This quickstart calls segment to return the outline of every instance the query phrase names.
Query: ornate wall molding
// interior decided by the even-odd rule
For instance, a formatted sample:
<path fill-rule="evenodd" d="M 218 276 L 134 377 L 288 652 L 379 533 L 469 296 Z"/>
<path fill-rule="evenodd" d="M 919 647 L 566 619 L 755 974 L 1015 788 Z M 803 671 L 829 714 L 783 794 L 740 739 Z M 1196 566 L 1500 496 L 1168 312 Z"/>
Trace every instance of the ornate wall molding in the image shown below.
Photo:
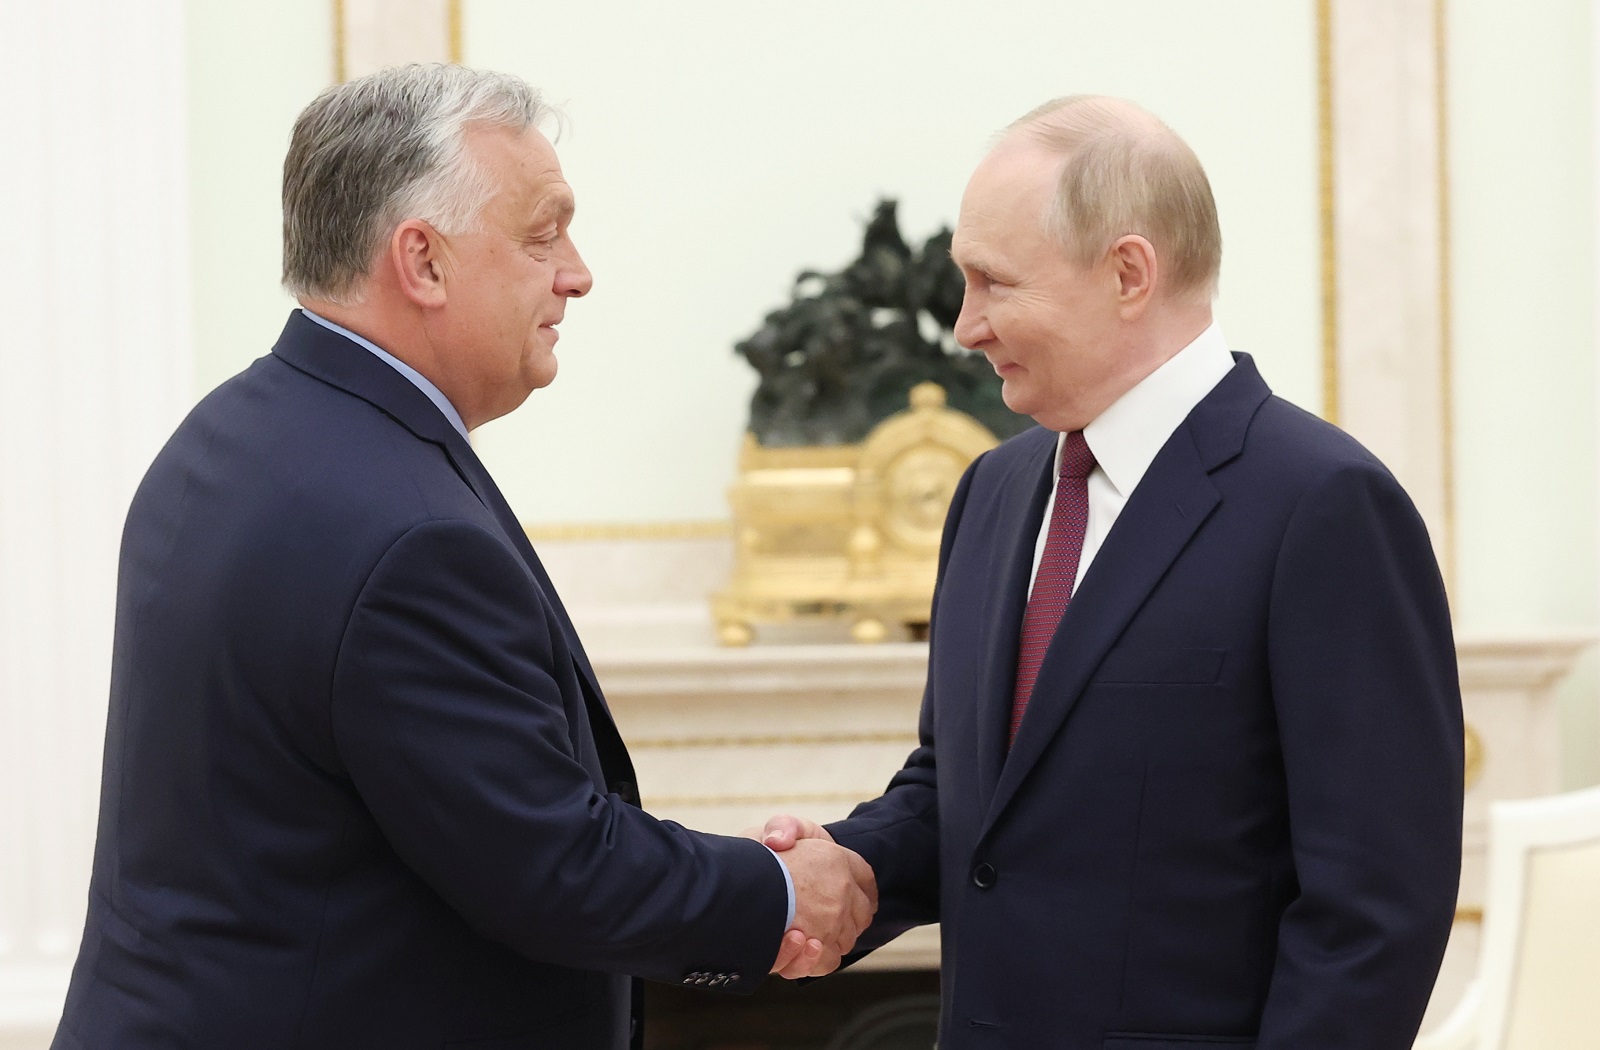
<path fill-rule="evenodd" d="M 53 1029 L 81 934 L 97 810 L 118 548 L 126 505 L 150 461 L 192 400 L 183 2 L 174 0 L 129 4 L 108 0 L 60 0 L 14 6 L 0 40 L 0 87 L 19 104 L 8 110 L 9 163 L 0 168 L 0 194 L 13 203 L 23 250 L 8 254 L 0 280 L 11 297 L 0 396 L 0 439 L 8 451 L 0 491 L 0 795 L 9 803 L 0 809 L 0 1045 L 23 1035 L 42 1046 Z"/>
<path fill-rule="evenodd" d="M 340 82 L 370 73 L 386 66 L 411 62 L 460 62 L 462 54 L 462 0 L 333 0 L 335 78 Z"/>
<path fill-rule="evenodd" d="M 663 521 L 659 522 L 573 523 L 542 523 L 524 524 L 524 529 L 532 543 L 551 542 L 636 540 L 657 541 L 720 539 L 732 536 L 732 525 L 731 521 Z"/>
<path fill-rule="evenodd" d="M 1317 0 L 1321 161 L 1324 414 L 1359 438 L 1395 472 L 1427 521 L 1448 583 L 1455 578 L 1453 383 L 1450 332 L 1450 267 L 1445 0 Z"/>

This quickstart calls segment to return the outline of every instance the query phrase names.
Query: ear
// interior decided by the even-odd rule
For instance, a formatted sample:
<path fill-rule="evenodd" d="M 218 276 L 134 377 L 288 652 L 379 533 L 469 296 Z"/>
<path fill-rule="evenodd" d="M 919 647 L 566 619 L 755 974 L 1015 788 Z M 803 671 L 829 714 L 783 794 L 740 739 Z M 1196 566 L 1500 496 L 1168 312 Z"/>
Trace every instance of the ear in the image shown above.
<path fill-rule="evenodd" d="M 445 269 L 442 263 L 446 248 L 442 236 L 426 221 L 408 218 L 395 229 L 388 243 L 388 261 L 395 275 L 398 288 L 407 299 L 422 308 L 439 308 L 446 302 Z"/>
<path fill-rule="evenodd" d="M 1159 264 L 1153 245 L 1144 237 L 1130 233 L 1120 238 L 1111 247 L 1108 257 L 1117 281 L 1119 308 L 1126 318 L 1142 313 L 1153 300 L 1159 275 Z"/>

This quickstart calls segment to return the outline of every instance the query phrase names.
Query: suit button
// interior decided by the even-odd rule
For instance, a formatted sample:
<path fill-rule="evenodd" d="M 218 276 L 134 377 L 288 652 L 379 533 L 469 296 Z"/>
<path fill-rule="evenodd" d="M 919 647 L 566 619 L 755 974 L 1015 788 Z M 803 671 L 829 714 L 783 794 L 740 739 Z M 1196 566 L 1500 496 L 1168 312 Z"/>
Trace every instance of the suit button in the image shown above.
<path fill-rule="evenodd" d="M 639 801 L 636 787 L 631 781 L 621 780 L 608 786 L 612 793 L 616 794 L 625 802 L 632 805 L 637 805 Z"/>
<path fill-rule="evenodd" d="M 975 886 L 980 889 L 988 889 L 994 886 L 997 879 L 997 870 L 990 864 L 985 862 L 975 866 L 972 873 L 972 880 Z"/>

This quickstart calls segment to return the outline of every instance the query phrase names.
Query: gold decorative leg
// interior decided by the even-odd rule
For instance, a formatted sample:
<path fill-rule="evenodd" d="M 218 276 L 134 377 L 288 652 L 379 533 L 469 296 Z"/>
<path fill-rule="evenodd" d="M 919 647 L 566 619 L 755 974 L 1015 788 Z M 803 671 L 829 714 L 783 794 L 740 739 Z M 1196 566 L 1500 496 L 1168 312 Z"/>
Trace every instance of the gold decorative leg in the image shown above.
<path fill-rule="evenodd" d="M 742 647 L 747 646 L 753 641 L 754 633 L 750 625 L 744 621 L 726 620 L 719 622 L 717 630 L 719 644 L 726 647 Z"/>
<path fill-rule="evenodd" d="M 887 636 L 887 630 L 883 622 L 876 618 L 868 617 L 857 620 L 852 626 L 851 631 L 852 636 L 856 642 L 866 644 L 874 644 L 883 642 Z"/>

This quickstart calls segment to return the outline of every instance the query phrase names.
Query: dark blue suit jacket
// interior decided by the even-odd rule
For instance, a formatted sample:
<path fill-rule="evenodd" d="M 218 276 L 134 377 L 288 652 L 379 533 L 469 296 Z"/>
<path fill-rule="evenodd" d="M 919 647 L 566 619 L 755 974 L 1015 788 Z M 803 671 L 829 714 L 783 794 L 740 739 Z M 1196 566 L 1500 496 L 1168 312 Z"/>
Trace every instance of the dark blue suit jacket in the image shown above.
<path fill-rule="evenodd" d="M 1451 927 L 1459 873 L 1463 738 L 1454 649 L 1443 587 L 1423 524 L 1401 487 L 1370 454 L 1339 430 L 1272 396 L 1244 356 L 1161 449 L 1086 572 L 1048 650 L 1014 747 L 1005 748 L 1021 618 L 1057 435 L 1037 428 L 979 458 L 956 492 L 945 528 L 920 745 L 884 794 L 832 829 L 876 868 L 882 900 L 870 946 L 918 923 L 942 921 L 944 1011 L 940 1049 L 1211 1050 L 1402 1050 L 1412 1045 Z"/>
<path fill-rule="evenodd" d="M 628 1044 L 633 975 L 674 982 L 699 973 L 723 988 L 752 988 L 775 957 L 787 914 L 784 875 L 761 844 L 690 832 L 640 811 L 631 766 L 576 634 L 524 534 L 470 447 L 417 388 L 366 350 L 295 312 L 273 352 L 206 398 L 180 427 L 149 471 L 130 509 L 123 545 L 99 833 L 85 935 L 55 1045 L 60 1048 L 241 1050 L 441 1048 L 606 1050 Z"/>

